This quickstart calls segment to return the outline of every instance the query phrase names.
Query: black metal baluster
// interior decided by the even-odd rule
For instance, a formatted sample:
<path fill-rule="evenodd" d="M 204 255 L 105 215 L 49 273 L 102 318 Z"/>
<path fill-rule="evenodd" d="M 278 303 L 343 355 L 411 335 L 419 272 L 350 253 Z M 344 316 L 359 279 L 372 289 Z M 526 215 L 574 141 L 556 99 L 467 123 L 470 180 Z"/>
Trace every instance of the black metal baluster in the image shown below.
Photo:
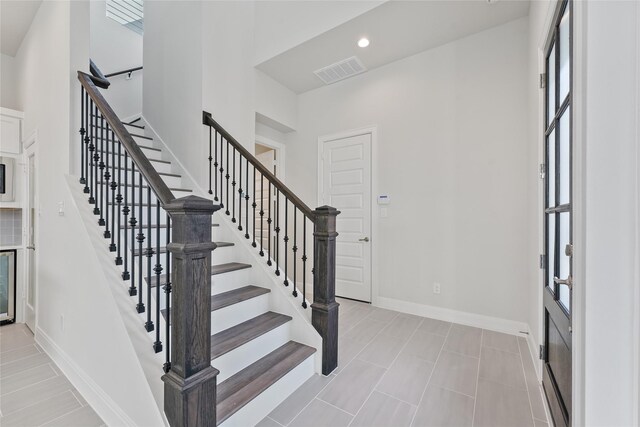
<path fill-rule="evenodd" d="M 100 214 L 99 209 L 97 205 L 98 201 L 98 181 L 99 161 L 98 163 L 100 157 L 98 153 L 99 152 L 98 135 L 97 129 L 98 121 L 98 110 L 96 105 L 94 103 L 93 130 L 93 135 L 92 139 L 94 140 L 93 144 L 95 148 L 93 156 L 93 170 L 94 174 L 93 181 L 93 188 L 94 208 L 93 212 L 95 216 Z"/>
<path fill-rule="evenodd" d="M 284 280 L 283 284 L 287 286 L 289 285 L 288 278 L 288 243 L 289 239 L 288 234 L 288 199 L 285 195 L 285 233 L 283 241 L 284 241 L 284 251 L 285 249 L 284 258 L 284 263 L 285 267 L 284 272 Z"/>
<path fill-rule="evenodd" d="M 143 201 L 142 174 L 143 173 L 139 172 L 139 185 L 138 189 L 139 193 L 138 232 L 137 236 L 138 248 L 138 287 L 139 291 L 138 296 L 139 296 L 138 303 L 136 307 L 138 313 L 143 313 L 145 310 L 145 306 L 143 302 L 143 250 L 143 245 L 145 238 L 143 231 Z M 132 188 L 132 192 L 135 193 L 135 184 Z M 135 281 L 135 274 L 134 279 Z"/>
<path fill-rule="evenodd" d="M 264 234 L 263 228 L 264 220 L 263 222 L 264 216 L 263 202 L 264 198 L 263 196 L 264 182 L 264 176 L 261 172 L 261 178 L 260 182 L 261 188 L 260 195 L 261 193 L 260 204 L 260 209 L 259 213 L 260 217 L 260 250 L 259 252 L 260 256 L 264 256 L 263 246 L 263 242 Z"/>
<path fill-rule="evenodd" d="M 104 192 L 103 196 L 105 223 L 105 230 L 103 234 L 104 238 L 108 239 L 111 238 L 111 232 L 109 228 L 109 195 L 111 176 L 109 169 L 109 134 L 108 123 L 107 125 L 106 140 L 104 144 L 105 151 L 103 153 L 105 161 L 105 171 L 103 175 L 104 185 L 103 183 Z"/>
<path fill-rule="evenodd" d="M 115 148 L 115 136 L 113 132 L 114 131 L 110 131 L 111 137 L 111 173 L 112 177 L 111 182 L 111 241 L 109 247 L 110 252 L 116 252 L 115 235 L 119 234 L 119 230 L 120 229 L 116 230 L 116 190 L 117 189 L 120 177 L 119 174 L 119 169 L 117 175 L 115 165 L 116 165 L 115 156 L 116 155 Z"/>
<path fill-rule="evenodd" d="M 152 211 L 151 196 L 151 189 L 150 185 L 147 185 L 147 233 L 146 237 L 147 243 L 146 253 L 147 261 L 147 307 L 149 308 L 147 311 L 147 320 L 145 324 L 145 329 L 149 332 L 154 331 L 154 324 L 151 318 L 151 311 L 152 273 L 152 259 L 154 252 L 151 239 L 151 222 L 152 216 L 151 209 Z M 139 182 L 142 188 L 142 178 Z M 142 259 L 142 252 L 139 257 Z"/>
<path fill-rule="evenodd" d="M 253 174 L 253 201 L 252 205 L 253 209 L 253 238 L 252 247 L 256 248 L 257 247 L 256 238 L 256 209 L 257 205 L 256 200 L 256 187 L 255 183 L 256 179 L 256 170 L 254 165 Z"/>
<path fill-rule="evenodd" d="M 267 265 L 272 267 L 272 263 L 271 240 L 271 228 L 272 220 L 271 215 L 272 211 L 271 200 L 271 185 L 268 181 L 268 211 L 267 224 L 268 246 L 267 244 L 268 252 L 267 250 L 268 256 Z"/>
<path fill-rule="evenodd" d="M 232 180 L 232 189 L 231 193 L 232 201 L 232 223 L 236 223 L 235 212 L 235 202 L 234 198 L 235 198 L 236 178 L 236 149 L 234 146 L 233 151 L 233 170 L 232 175 L 233 173 Z"/>
<path fill-rule="evenodd" d="M 122 265 L 121 248 L 121 235 L 123 232 L 120 212 L 125 216 L 124 220 L 125 228 L 124 233 L 126 242 L 126 216 L 121 208 L 123 199 L 122 194 L 122 178 L 124 173 L 125 185 L 125 196 L 126 194 L 126 178 L 127 174 L 126 169 L 126 158 L 125 161 L 125 169 L 123 173 L 121 166 L 121 150 L 122 144 L 118 139 L 117 143 L 118 149 L 118 183 L 117 187 L 118 193 L 115 199 L 118 205 L 117 212 L 118 212 L 117 219 L 117 243 L 116 248 L 117 252 L 115 262 L 116 265 Z M 128 213 L 128 206 L 127 211 Z"/>
<path fill-rule="evenodd" d="M 245 203 L 245 238 L 248 239 L 250 238 L 249 232 L 249 200 L 250 198 L 249 193 L 250 189 L 249 180 L 249 161 L 247 158 L 246 163 L 246 180 Z"/>
<path fill-rule="evenodd" d="M 104 136 L 103 132 L 104 128 L 104 118 L 101 113 L 100 118 L 100 125 L 101 123 L 100 132 L 100 160 L 99 164 L 100 176 L 100 180 L 98 183 L 100 192 L 95 194 L 97 198 L 98 196 L 99 202 L 97 203 L 100 217 L 98 223 L 99 226 L 104 226 L 105 224 L 103 215 L 104 211 L 104 170 L 105 166 L 104 161 Z"/>
<path fill-rule="evenodd" d="M 85 151 L 84 136 L 86 131 L 85 126 L 86 126 L 85 107 L 85 92 L 84 87 L 81 86 L 81 96 L 80 94 L 81 102 L 81 127 L 79 132 L 80 134 L 80 141 L 81 163 L 81 171 L 80 184 L 86 184 L 85 171 Z"/>
<path fill-rule="evenodd" d="M 242 176 L 242 158 L 240 155 L 239 160 L 239 186 L 238 193 L 239 197 L 238 206 L 238 230 L 241 231 L 243 230 L 242 223 L 242 203 L 243 199 Z"/>
<path fill-rule="evenodd" d="M 219 170 L 220 174 L 219 178 L 220 184 L 220 195 L 219 199 L 221 203 L 220 204 L 221 208 L 225 207 L 224 206 L 223 199 L 223 175 L 224 171 L 223 162 L 223 145 L 222 136 L 220 136 L 220 145 L 219 143 L 220 149 Z M 217 144 L 218 138 L 218 133 L 216 129 L 216 145 L 219 145 Z M 215 200 L 218 201 L 217 197 Z M 217 186 L 216 184 L 216 188 L 217 190 Z"/>
<path fill-rule="evenodd" d="M 156 277 L 156 302 L 155 306 L 156 310 L 155 322 L 157 326 L 156 331 L 156 340 L 153 346 L 155 353 L 162 351 L 162 343 L 160 339 L 160 298 L 161 278 L 161 274 L 163 270 L 161 262 L 161 250 L 160 241 L 161 233 L 160 222 L 161 218 L 160 213 L 161 208 L 159 199 L 157 200 L 156 209 L 156 262 L 154 270 Z M 148 280 L 151 282 L 151 275 Z"/>
<path fill-rule="evenodd" d="M 292 293 L 295 298 L 298 294 L 297 289 L 297 274 L 296 276 L 297 268 L 297 261 L 296 256 L 298 248 L 297 245 L 297 208 L 294 204 L 293 228 L 294 226 L 293 237 L 293 245 L 292 249 L 293 255 L 293 291 Z"/>
<path fill-rule="evenodd" d="M 89 151 L 90 155 L 89 164 L 90 169 L 89 176 L 89 198 L 88 200 L 90 204 L 95 204 L 94 190 L 95 164 L 95 145 L 94 132 L 95 130 L 93 125 L 94 117 L 90 112 L 89 117 L 88 131 L 89 137 Z M 94 109 L 93 105 L 93 101 L 91 99 L 90 104 L 90 110 Z M 95 213 L 95 206 L 94 208 L 94 215 Z"/>
<path fill-rule="evenodd" d="M 226 208 L 225 213 L 228 217 L 230 215 L 229 206 L 229 180 L 230 176 L 229 174 L 230 166 L 229 157 L 230 145 L 228 140 L 227 139 L 226 156 L 226 167 L 227 169 L 225 177 L 226 179 Z"/>
<path fill-rule="evenodd" d="M 166 315 L 165 320 L 165 361 L 163 369 L 166 374 L 171 369 L 170 355 L 170 322 L 171 316 L 170 305 L 171 283 L 170 279 L 171 269 L 170 263 L 171 255 L 167 249 L 166 254 L 166 269 L 164 290 L 165 294 L 165 311 Z M 166 232 L 166 237 L 167 245 L 170 241 L 171 231 L 171 218 L 167 213 L 166 219 L 167 223 Z"/>
<path fill-rule="evenodd" d="M 303 216 L 303 254 L 302 258 L 303 264 L 302 268 L 303 284 L 302 307 L 306 309 L 307 308 L 306 295 L 306 263 L 307 259 L 306 252 L 306 226 L 307 220 L 306 216 Z"/>
<path fill-rule="evenodd" d="M 131 164 L 131 185 L 126 188 L 124 192 L 129 192 L 129 187 L 131 188 L 131 216 L 129 221 L 131 242 L 131 249 L 129 254 L 131 262 L 130 263 L 131 276 L 130 295 L 137 295 L 138 293 L 136 284 L 135 265 L 135 259 L 134 255 L 135 247 L 135 230 L 137 223 L 135 216 L 136 214 L 136 206 L 135 199 L 136 195 L 135 190 L 135 164 L 132 159 Z M 125 258 L 127 255 L 127 251 L 125 251 Z"/>
<path fill-rule="evenodd" d="M 127 217 L 131 211 L 128 202 L 128 155 L 125 149 L 124 158 L 124 186 L 119 186 L 120 191 L 124 193 L 124 206 L 122 210 L 124 229 L 124 244 L 123 248 L 124 260 L 124 270 L 122 274 L 123 280 L 129 280 L 130 278 L 128 258 L 129 258 L 128 231 L 127 227 L 128 223 Z M 129 290 L 129 295 L 132 296 L 136 295 L 137 291 L 132 279 Z M 120 146 L 122 145 L 120 142 L 119 150 L 121 150 Z"/>
<path fill-rule="evenodd" d="M 213 161 L 212 154 L 212 129 L 210 125 L 209 127 L 209 155 L 208 159 L 209 163 L 209 188 L 208 192 L 209 194 L 213 194 L 212 187 L 212 159 Z"/>
<path fill-rule="evenodd" d="M 84 96 L 85 100 L 85 110 L 84 112 L 86 129 L 85 130 L 84 142 L 85 158 L 85 186 L 83 191 L 87 194 L 90 193 L 90 188 L 88 184 L 91 176 L 89 169 L 90 159 L 91 154 L 89 150 L 90 140 L 89 134 L 90 130 L 90 109 L 89 98 L 88 93 L 85 92 Z"/>
<path fill-rule="evenodd" d="M 279 236 L 280 232 L 279 221 L 279 190 L 276 190 L 276 219 L 275 223 L 276 223 L 275 229 L 276 237 L 275 252 L 276 268 L 275 272 L 276 276 L 280 276 L 279 263 Z"/>

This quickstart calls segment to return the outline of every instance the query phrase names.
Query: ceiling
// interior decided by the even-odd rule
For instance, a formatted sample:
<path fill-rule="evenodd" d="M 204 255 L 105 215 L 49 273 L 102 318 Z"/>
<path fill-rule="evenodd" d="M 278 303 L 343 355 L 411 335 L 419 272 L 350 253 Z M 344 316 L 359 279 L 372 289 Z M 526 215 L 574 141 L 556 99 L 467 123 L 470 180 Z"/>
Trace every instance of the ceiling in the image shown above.
<path fill-rule="evenodd" d="M 529 0 L 494 0 L 490 3 L 486 0 L 423 0 L 419 1 L 389 1 L 357 17 L 258 65 L 259 69 L 296 93 L 302 93 L 325 85 L 313 72 L 318 69 L 355 55 L 370 70 L 417 53 L 528 15 Z M 360 49 L 356 43 L 362 36 L 370 39 L 370 47 Z"/>
<path fill-rule="evenodd" d="M 0 0 L 0 53 L 11 56 L 15 56 L 43 0 Z"/>

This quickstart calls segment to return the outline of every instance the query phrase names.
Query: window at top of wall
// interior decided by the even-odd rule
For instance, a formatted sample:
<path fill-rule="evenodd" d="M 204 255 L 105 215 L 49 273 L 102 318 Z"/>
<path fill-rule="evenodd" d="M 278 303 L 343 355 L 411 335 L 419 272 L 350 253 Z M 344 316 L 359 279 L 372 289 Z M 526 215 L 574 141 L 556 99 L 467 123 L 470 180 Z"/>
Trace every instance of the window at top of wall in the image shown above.
<path fill-rule="evenodd" d="M 144 30 L 143 0 L 106 0 L 106 16 L 142 35 Z"/>

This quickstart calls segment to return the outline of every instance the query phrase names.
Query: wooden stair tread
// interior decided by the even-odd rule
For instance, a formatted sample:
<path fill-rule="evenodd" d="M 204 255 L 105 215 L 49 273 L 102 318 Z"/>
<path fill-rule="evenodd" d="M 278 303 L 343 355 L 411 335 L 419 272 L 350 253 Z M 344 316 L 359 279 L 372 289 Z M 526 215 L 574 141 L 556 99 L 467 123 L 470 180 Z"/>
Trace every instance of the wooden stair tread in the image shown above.
<path fill-rule="evenodd" d="M 228 247 L 234 246 L 234 243 L 230 242 L 227 242 L 221 241 L 219 242 L 213 242 L 216 244 L 217 248 Z M 134 248 L 133 251 L 133 257 L 138 256 L 140 252 L 138 248 Z M 160 252 L 161 254 L 166 253 L 167 250 L 165 245 L 160 247 Z M 148 252 L 147 253 L 148 248 L 144 247 L 143 246 L 142 254 L 146 256 Z M 153 246 L 152 249 L 154 255 L 157 251 L 157 247 Z M 148 227 L 144 226 L 143 226 L 143 231 Z"/>
<path fill-rule="evenodd" d="M 232 262 L 228 263 L 215 265 L 211 266 L 212 276 L 229 272 L 231 272 L 248 268 L 252 268 L 250 264 Z M 166 283 L 166 275 L 162 274 L 160 277 L 160 286 L 164 286 Z M 157 277 L 152 275 L 151 280 L 151 286 L 154 287 L 157 285 Z M 145 280 L 148 284 L 149 280 L 149 277 L 145 277 Z"/>
<path fill-rule="evenodd" d="M 270 289 L 252 285 L 249 285 L 242 287 L 218 294 L 211 295 L 211 310 L 215 311 L 247 300 L 266 294 L 270 292 Z"/>
<path fill-rule="evenodd" d="M 211 296 L 211 312 L 254 298 L 269 293 L 270 289 L 260 287 L 252 285 L 248 285 L 243 287 Z M 166 320 L 166 308 L 161 310 L 162 315 Z M 153 281 L 151 287 L 155 287 Z"/>
<path fill-rule="evenodd" d="M 310 356 L 315 353 L 316 349 L 293 341 L 290 341 L 247 367 L 221 383 L 217 387 L 217 424 L 220 424 L 296 367 Z"/>
<path fill-rule="evenodd" d="M 134 137 L 138 137 L 143 139 L 152 140 L 153 140 L 153 138 L 148 136 L 130 133 L 131 136 Z M 108 130 L 108 128 L 101 126 L 92 125 L 92 127 L 93 127 L 100 130 Z M 127 125 L 127 123 L 122 123 L 125 125 Z M 139 126 L 135 126 L 135 127 L 140 128 Z M 95 134 L 94 137 L 96 136 Z"/>
<path fill-rule="evenodd" d="M 137 125 L 132 123 L 122 122 L 123 125 L 129 126 L 140 129 L 145 129 L 145 126 Z"/>
<path fill-rule="evenodd" d="M 211 359 L 213 360 L 270 331 L 290 321 L 292 317 L 270 311 L 215 334 L 211 338 Z"/>
<path fill-rule="evenodd" d="M 170 188 L 171 191 L 184 192 L 192 192 L 194 191 L 190 189 L 176 188 Z M 139 184 L 133 184 L 129 183 L 125 186 L 128 187 L 133 187 L 137 189 L 141 187 Z M 99 186 L 104 184 L 103 180 L 98 182 Z M 148 188 L 147 184 L 142 186 L 143 190 Z M 123 187 L 126 185 L 122 184 L 118 185 Z M 138 206 L 140 205 L 135 205 Z"/>

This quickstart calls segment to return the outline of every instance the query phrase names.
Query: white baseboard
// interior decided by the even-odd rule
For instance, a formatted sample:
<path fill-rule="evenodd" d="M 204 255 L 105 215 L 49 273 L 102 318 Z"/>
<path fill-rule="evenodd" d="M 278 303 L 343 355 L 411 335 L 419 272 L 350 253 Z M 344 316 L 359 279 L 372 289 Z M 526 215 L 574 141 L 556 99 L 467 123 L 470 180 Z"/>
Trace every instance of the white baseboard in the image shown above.
<path fill-rule="evenodd" d="M 109 395 L 90 378 L 47 334 L 41 328 L 36 328 L 35 340 L 42 348 L 48 356 L 52 359 L 67 378 L 86 400 L 107 425 L 116 426 L 127 426 L 136 427 L 135 422 L 111 399 Z"/>
<path fill-rule="evenodd" d="M 452 322 L 494 331 L 506 333 L 526 337 L 530 336 L 527 323 L 488 316 L 449 309 L 384 297 L 376 297 L 374 305 L 383 308 L 444 321 Z"/>

